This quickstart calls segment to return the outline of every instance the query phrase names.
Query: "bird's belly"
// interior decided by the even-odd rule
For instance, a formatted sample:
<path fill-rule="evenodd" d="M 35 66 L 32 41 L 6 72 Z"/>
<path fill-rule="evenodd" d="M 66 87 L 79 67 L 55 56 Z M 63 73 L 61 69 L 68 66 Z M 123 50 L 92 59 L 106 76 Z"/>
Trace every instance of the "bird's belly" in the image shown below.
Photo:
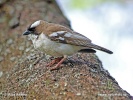
<path fill-rule="evenodd" d="M 52 40 L 48 40 L 46 41 L 37 41 L 39 42 L 38 44 L 36 40 L 36 42 L 34 46 L 37 50 L 38 49 L 43 52 L 49 55 L 56 57 L 60 57 L 66 55 L 70 56 L 71 55 L 75 53 L 81 49 L 81 47 L 79 46 L 75 46 L 73 45 L 60 43 L 51 41 Z"/>

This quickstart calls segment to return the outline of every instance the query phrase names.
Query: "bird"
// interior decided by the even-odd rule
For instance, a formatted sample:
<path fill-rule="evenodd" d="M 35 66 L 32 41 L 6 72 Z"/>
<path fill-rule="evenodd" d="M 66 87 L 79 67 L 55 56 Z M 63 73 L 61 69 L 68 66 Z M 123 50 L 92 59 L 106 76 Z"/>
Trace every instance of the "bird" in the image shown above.
<path fill-rule="evenodd" d="M 105 52 L 109 54 L 113 54 L 113 52 L 105 48 L 92 43 L 92 41 L 88 38 L 87 37 L 64 26 L 59 24 L 52 23 L 42 20 L 38 20 L 29 25 L 29 26 L 23 34 L 24 35 L 28 35 L 32 42 L 35 49 L 42 52 L 55 58 L 55 59 L 51 61 L 48 65 L 49 67 L 50 65 L 50 70 L 53 70 L 58 69 L 63 62 L 64 61 L 65 61 L 67 57 L 72 55 L 78 52 L 80 52 L 95 53 L 97 49 L 98 50 Z M 51 67 L 55 64 L 57 64 L 53 67 Z"/>

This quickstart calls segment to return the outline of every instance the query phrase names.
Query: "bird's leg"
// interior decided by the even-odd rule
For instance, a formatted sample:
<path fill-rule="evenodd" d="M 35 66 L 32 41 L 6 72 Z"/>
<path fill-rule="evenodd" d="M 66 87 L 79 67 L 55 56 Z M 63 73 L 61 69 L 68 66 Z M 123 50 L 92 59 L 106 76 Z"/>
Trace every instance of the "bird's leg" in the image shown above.
<path fill-rule="evenodd" d="M 56 58 L 50 62 L 50 63 L 45 66 L 50 67 L 56 63 L 60 62 L 63 57 L 58 57 L 60 58 Z"/>
<path fill-rule="evenodd" d="M 57 65 L 51 68 L 50 69 L 50 70 L 54 70 L 59 68 L 59 67 L 62 63 L 67 57 L 68 56 L 64 56 L 57 64 Z"/>

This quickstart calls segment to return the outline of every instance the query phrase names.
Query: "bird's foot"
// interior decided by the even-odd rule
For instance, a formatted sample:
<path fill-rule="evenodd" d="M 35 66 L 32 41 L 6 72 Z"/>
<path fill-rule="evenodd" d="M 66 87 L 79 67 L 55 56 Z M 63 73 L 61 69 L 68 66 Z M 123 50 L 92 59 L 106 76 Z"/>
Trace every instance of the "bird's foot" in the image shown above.
<path fill-rule="evenodd" d="M 50 67 L 56 63 L 60 62 L 63 57 L 59 57 L 61 58 L 56 58 L 46 65 L 46 67 Z"/>
<path fill-rule="evenodd" d="M 63 57 L 61 57 L 59 62 L 58 62 L 56 66 L 50 68 L 51 72 L 53 70 L 59 69 L 57 68 L 60 68 L 60 66 L 66 58 L 66 57 L 61 58 Z"/>

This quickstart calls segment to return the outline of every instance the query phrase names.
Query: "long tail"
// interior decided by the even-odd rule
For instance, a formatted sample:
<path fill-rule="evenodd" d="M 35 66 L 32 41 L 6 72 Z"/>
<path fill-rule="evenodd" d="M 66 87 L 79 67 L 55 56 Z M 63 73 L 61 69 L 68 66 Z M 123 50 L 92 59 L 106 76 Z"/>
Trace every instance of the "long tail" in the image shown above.
<path fill-rule="evenodd" d="M 103 47 L 93 44 L 91 44 L 91 48 L 99 50 L 110 54 L 113 54 L 113 52 Z"/>

